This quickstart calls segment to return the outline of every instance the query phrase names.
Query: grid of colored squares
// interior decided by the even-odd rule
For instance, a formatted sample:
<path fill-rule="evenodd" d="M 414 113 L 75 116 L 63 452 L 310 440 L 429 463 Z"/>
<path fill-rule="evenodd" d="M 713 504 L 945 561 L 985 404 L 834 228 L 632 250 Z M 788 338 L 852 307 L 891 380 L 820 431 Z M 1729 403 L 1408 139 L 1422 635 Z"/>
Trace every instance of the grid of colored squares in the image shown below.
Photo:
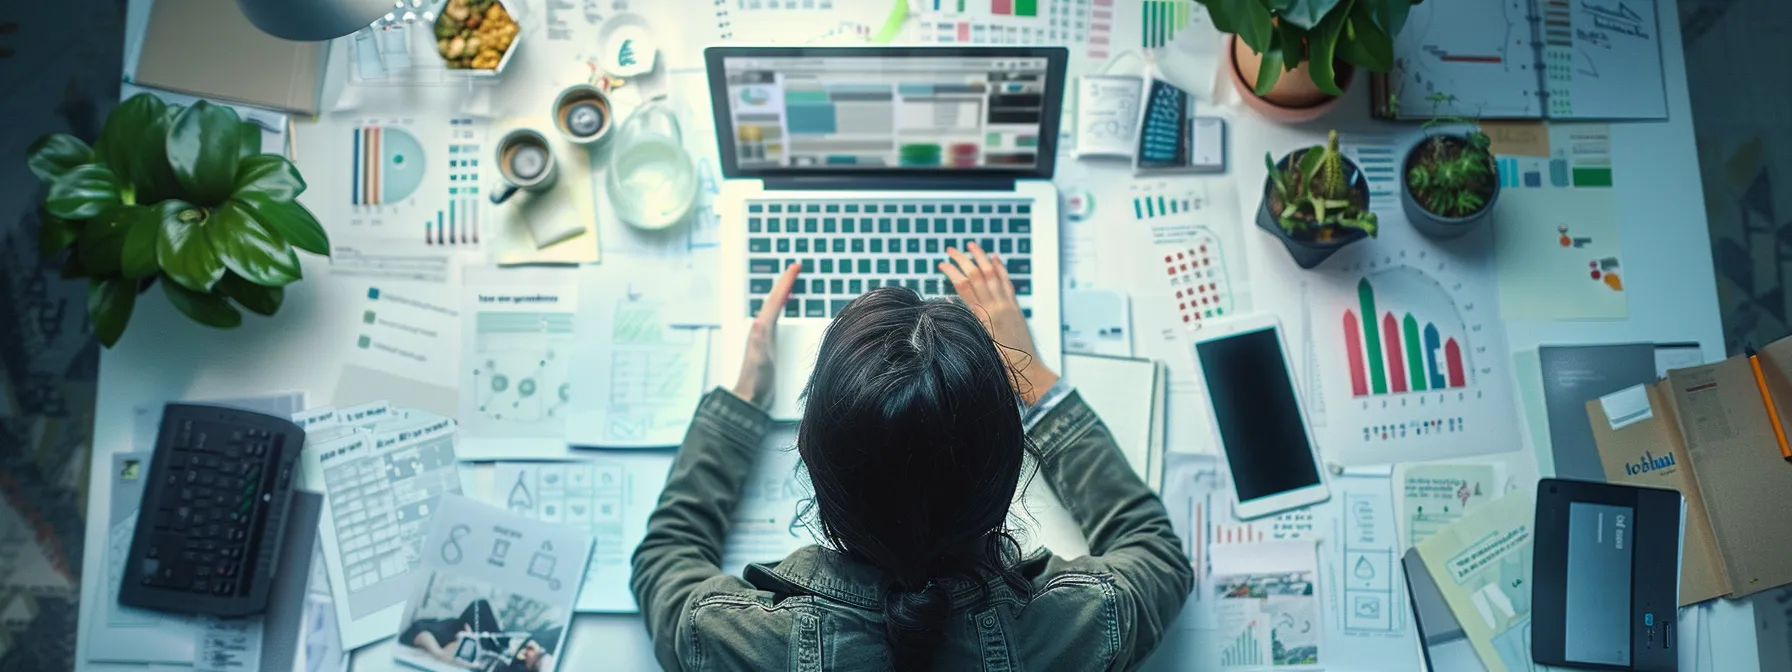
<path fill-rule="evenodd" d="M 1164 255 L 1165 270 L 1173 293 L 1176 314 L 1182 323 L 1192 327 L 1201 321 L 1223 317 L 1229 309 L 1228 289 L 1224 287 L 1223 264 L 1217 254 L 1217 245 L 1210 241 L 1202 241 L 1188 248 Z"/>
<path fill-rule="evenodd" d="M 1466 387 L 1466 374 L 1460 345 L 1455 338 L 1441 338 L 1435 323 L 1427 322 L 1422 325 L 1410 312 L 1399 318 L 1393 312 L 1377 313 L 1373 286 L 1365 277 L 1358 285 L 1360 320 L 1357 312 L 1347 309 L 1342 315 L 1342 326 L 1350 373 L 1353 395 L 1357 397 Z"/>

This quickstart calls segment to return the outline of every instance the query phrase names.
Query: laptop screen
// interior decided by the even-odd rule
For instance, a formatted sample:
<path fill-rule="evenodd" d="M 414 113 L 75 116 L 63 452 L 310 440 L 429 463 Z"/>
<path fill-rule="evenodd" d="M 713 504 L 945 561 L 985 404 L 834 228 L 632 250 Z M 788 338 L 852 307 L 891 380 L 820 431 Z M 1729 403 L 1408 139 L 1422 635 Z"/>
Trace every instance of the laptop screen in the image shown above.
<path fill-rule="evenodd" d="M 726 175 L 756 176 L 861 173 L 1006 174 L 1049 177 L 1055 154 L 1063 81 L 1063 50 L 998 48 L 891 48 L 711 48 L 709 75 Z"/>

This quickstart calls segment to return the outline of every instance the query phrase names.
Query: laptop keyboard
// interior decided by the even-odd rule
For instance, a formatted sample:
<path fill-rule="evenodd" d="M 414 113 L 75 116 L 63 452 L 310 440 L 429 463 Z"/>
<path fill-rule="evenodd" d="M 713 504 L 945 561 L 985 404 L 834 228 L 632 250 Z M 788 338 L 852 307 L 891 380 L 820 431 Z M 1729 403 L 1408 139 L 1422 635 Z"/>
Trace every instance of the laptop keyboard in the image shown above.
<path fill-rule="evenodd" d="M 748 278 L 748 314 L 756 316 L 779 275 L 790 263 L 801 263 L 803 269 L 784 308 L 783 317 L 831 318 L 862 293 L 885 286 L 905 286 L 927 299 L 956 293 L 937 264 L 949 260 L 946 249 L 952 246 L 967 254 L 971 241 L 1004 260 L 1024 315 L 1030 317 L 1033 288 L 1032 257 L 1032 200 L 1011 198 L 935 201 L 926 199 L 756 200 L 747 202 Z"/>

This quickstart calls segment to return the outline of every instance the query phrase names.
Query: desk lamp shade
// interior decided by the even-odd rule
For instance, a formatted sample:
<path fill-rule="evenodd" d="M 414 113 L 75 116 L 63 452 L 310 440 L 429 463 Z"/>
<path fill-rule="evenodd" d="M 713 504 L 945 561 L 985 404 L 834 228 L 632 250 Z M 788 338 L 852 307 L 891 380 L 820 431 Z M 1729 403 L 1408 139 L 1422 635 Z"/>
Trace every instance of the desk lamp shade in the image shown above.
<path fill-rule="evenodd" d="M 237 4 L 244 15 L 255 27 L 272 36 L 292 41 L 324 41 L 351 34 L 369 25 L 382 16 L 395 10 L 394 0 L 237 0 Z"/>

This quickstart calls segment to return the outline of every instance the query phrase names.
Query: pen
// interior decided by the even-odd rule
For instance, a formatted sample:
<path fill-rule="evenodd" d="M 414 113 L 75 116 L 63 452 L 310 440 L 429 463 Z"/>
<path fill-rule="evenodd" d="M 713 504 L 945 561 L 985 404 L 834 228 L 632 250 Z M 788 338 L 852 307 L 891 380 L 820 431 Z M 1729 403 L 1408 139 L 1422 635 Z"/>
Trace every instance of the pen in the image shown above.
<path fill-rule="evenodd" d="M 1745 353 L 1750 363 L 1758 388 L 1763 400 L 1783 458 L 1792 461 L 1792 447 L 1789 447 L 1785 432 L 1774 402 L 1769 392 L 1756 351 L 1752 346 L 1745 347 Z"/>

